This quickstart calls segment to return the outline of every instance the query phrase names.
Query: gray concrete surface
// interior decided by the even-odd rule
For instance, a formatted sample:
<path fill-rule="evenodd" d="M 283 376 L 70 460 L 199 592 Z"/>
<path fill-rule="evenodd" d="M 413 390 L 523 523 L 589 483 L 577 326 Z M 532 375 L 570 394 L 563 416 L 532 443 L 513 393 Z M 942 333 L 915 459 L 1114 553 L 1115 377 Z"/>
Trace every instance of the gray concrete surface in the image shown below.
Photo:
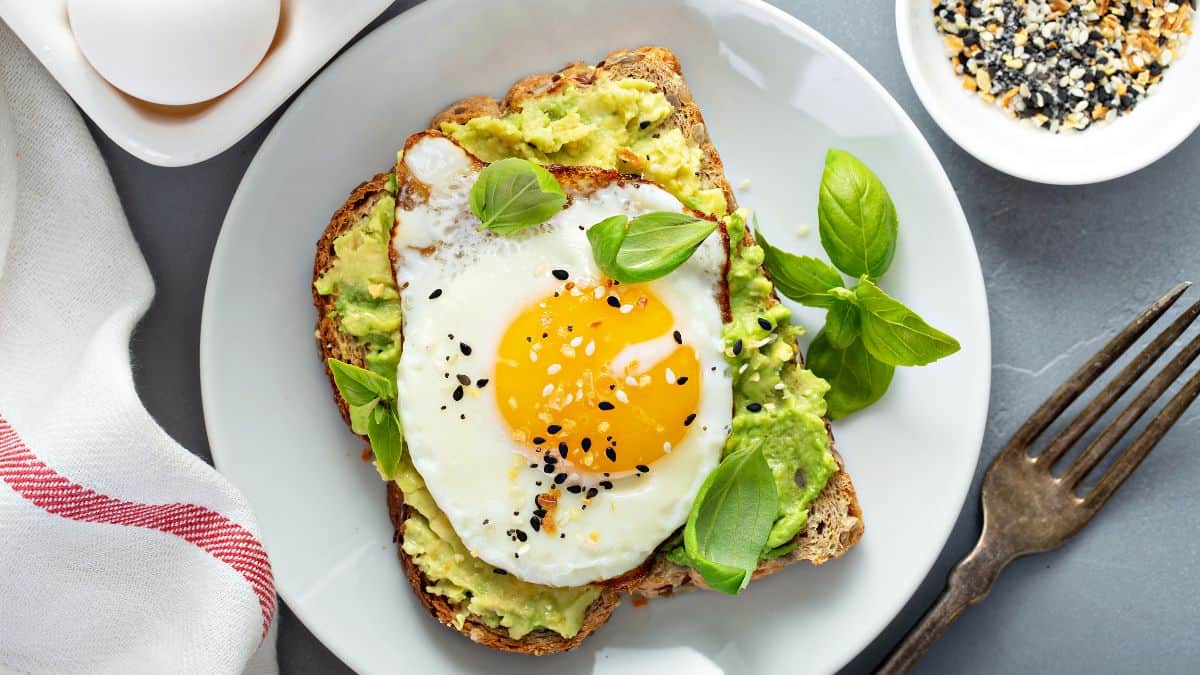
<path fill-rule="evenodd" d="M 789 0 L 776 3 L 836 41 L 880 80 L 918 124 L 947 170 L 969 219 L 986 276 L 992 318 L 994 359 L 991 412 L 979 475 L 999 446 L 1053 387 L 1140 307 L 1180 279 L 1200 280 L 1200 195 L 1194 179 L 1200 171 L 1200 134 L 1149 168 L 1125 178 L 1089 187 L 1061 188 L 1036 185 L 1000 174 L 971 158 L 942 134 L 921 106 L 904 73 L 894 36 L 893 3 L 887 0 L 848 3 Z M 920 673 L 1200 673 L 1200 464 L 1200 406 L 1171 433 L 1094 524 L 1061 550 L 1018 561 L 1004 574 L 985 603 L 968 610 L 916 669 Z M 155 168 L 132 158 L 92 127 L 157 283 L 157 297 L 134 337 L 133 348 L 137 385 L 151 413 L 175 438 L 201 456 L 209 458 L 202 418 L 197 360 L 201 305 L 210 257 L 226 209 L 243 172 L 277 114 L 227 152 L 199 165 L 178 169 Z M 941 557 L 913 599 L 877 640 L 845 669 L 849 673 L 868 673 L 936 597 L 951 565 L 971 547 L 980 526 L 977 484 Z M 348 672 L 284 607 L 280 620 L 279 657 L 284 674 Z M 397 3 L 381 20 L 389 19 L 411 3 Z M 803 654 L 787 670 L 803 672 Z"/>

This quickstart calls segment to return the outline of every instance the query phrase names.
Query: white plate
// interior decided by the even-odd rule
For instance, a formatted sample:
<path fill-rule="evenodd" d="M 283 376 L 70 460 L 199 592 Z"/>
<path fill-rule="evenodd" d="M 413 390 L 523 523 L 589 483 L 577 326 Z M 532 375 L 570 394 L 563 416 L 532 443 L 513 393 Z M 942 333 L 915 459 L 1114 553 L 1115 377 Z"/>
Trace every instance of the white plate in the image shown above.
<path fill-rule="evenodd" d="M 391 0 L 358 0 L 348 3 L 332 3 L 325 0 L 282 0 L 279 28 L 270 49 L 255 71 L 231 91 L 206 103 L 184 106 L 164 106 L 147 103 L 126 95 L 105 81 L 88 63 L 76 43 L 67 18 L 66 0 L 0 0 L 0 18 L 10 27 L 99 128 L 125 150 L 147 162 L 162 166 L 183 166 L 203 161 L 230 147 L 266 118 L 346 43 L 391 4 Z"/>
<path fill-rule="evenodd" d="M 935 26 L 930 0 L 896 0 L 896 28 L 901 55 L 911 83 L 931 117 L 964 150 L 995 169 L 1026 180 L 1057 185 L 1074 185 L 1094 183 L 1124 176 L 1146 166 L 1170 152 L 1200 126 L 1200 106 L 1196 106 L 1196 92 L 1200 87 L 1200 55 L 1194 54 L 1195 45 L 1187 45 L 1166 72 L 1160 85 L 1130 114 L 1110 123 L 1097 125 L 1081 133 L 1054 133 L 1015 121 L 997 107 L 983 103 L 975 94 L 965 91 L 944 52 L 943 42 Z"/>
<path fill-rule="evenodd" d="M 598 9 L 592 3 L 530 0 L 517 13 L 505 2 L 433 0 L 382 26 L 338 59 L 297 99 L 265 141 L 232 202 L 210 271 L 201 335 L 201 375 L 209 438 L 218 467 L 242 489 L 256 510 L 282 597 L 323 642 L 360 673 L 433 672 L 467 669 L 515 673 L 605 671 L 634 663 L 640 672 L 657 658 L 709 661 L 728 672 L 762 672 L 787 662 L 810 672 L 831 672 L 847 662 L 886 625 L 923 579 L 945 542 L 972 479 L 985 423 L 990 371 L 988 315 L 981 272 L 967 224 L 946 176 L 913 124 L 878 83 L 828 40 L 779 10 L 752 0 L 613 1 Z M 819 568 L 803 565 L 756 583 L 738 600 L 701 592 L 632 609 L 627 602 L 601 631 L 569 655 L 538 660 L 501 654 L 470 643 L 431 620 L 408 589 L 396 558 L 380 480 L 359 457 L 362 446 L 341 423 L 315 351 L 309 283 L 314 244 L 331 214 L 359 181 L 388 166 L 406 137 L 452 100 L 482 91 L 500 95 L 514 79 L 578 58 L 597 60 L 612 49 L 662 43 L 677 51 L 734 184 L 752 179 L 742 201 L 758 210 L 774 243 L 819 255 L 817 236 L 796 237 L 797 226 L 815 224 L 817 186 L 827 146 L 847 147 L 879 172 L 894 196 L 902 221 L 898 254 L 884 285 L 963 343 L 962 352 L 931 367 L 900 371 L 882 403 L 834 428 L 866 513 L 866 538 L 844 558 Z M 811 325 L 821 316 L 806 310 L 800 316 Z"/>

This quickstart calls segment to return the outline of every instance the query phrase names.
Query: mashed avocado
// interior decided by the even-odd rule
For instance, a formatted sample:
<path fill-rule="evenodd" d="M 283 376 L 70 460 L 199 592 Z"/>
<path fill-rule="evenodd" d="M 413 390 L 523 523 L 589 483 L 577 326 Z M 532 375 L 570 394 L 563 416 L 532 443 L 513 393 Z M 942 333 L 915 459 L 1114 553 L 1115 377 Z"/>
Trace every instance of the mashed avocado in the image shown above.
<path fill-rule="evenodd" d="M 775 479 L 781 509 L 768 538 L 766 556 L 782 551 L 771 551 L 789 544 L 807 522 L 809 506 L 837 470 L 823 418 L 826 409 L 824 395 L 830 385 L 796 364 L 795 337 L 803 333 L 803 328 L 790 324 L 791 312 L 780 303 L 771 304 L 772 283 L 760 271 L 764 253 L 760 247 L 741 245 L 745 224 L 742 213 L 734 213 L 727 221 L 730 243 L 730 265 L 728 275 L 732 321 L 722 330 L 734 376 L 734 414 L 724 453 L 761 447 Z"/>
<path fill-rule="evenodd" d="M 393 279 L 388 252 L 388 244 L 395 211 L 395 199 L 385 194 L 376 202 L 369 215 L 334 240 L 335 259 L 332 266 L 313 284 L 320 295 L 335 294 L 335 311 L 341 331 L 358 339 L 365 350 L 366 365 L 369 369 L 393 379 L 400 355 L 400 332 L 402 321 L 398 290 Z"/>
<path fill-rule="evenodd" d="M 662 129 L 663 123 L 671 117 L 674 109 L 663 93 L 651 82 L 639 79 L 613 80 L 602 78 L 582 89 L 570 84 L 560 93 L 528 101 L 517 111 L 503 117 L 477 117 L 463 124 L 445 123 L 441 130 L 455 139 L 471 152 L 487 162 L 509 157 L 520 157 L 541 163 L 596 166 L 642 176 L 658 183 L 690 207 L 705 214 L 722 215 L 728 209 L 721 189 L 702 187 L 700 175 L 703 153 L 699 145 L 676 129 Z"/>
<path fill-rule="evenodd" d="M 432 582 L 426 591 L 445 597 L 460 610 L 456 618 L 459 629 L 470 614 L 492 627 L 505 627 L 512 638 L 519 639 L 535 629 L 546 628 L 568 638 L 578 634 L 588 607 L 602 592 L 599 586 L 556 588 L 528 583 L 506 574 L 470 554 L 435 503 L 418 473 L 407 458 L 401 463 L 396 482 L 405 495 L 405 501 L 418 512 L 406 521 L 403 549 Z"/>

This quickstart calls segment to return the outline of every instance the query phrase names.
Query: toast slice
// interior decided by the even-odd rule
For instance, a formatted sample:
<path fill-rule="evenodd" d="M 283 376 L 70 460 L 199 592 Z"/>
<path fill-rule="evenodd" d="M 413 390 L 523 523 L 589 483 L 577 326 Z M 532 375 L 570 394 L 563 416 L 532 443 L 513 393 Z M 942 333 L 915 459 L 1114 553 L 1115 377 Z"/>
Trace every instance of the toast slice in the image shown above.
<path fill-rule="evenodd" d="M 635 50 L 613 52 L 595 67 L 573 62 L 557 72 L 530 76 L 518 81 L 501 100 L 477 95 L 450 105 L 433 119 L 430 128 L 437 129 L 444 123 L 462 123 L 479 116 L 500 116 L 519 109 L 526 101 L 559 92 L 569 86 L 586 88 L 603 76 L 611 79 L 638 78 L 653 82 L 672 105 L 673 111 L 663 128 L 676 128 L 696 142 L 703 152 L 701 185 L 721 190 L 731 211 L 737 206 L 719 156 L 709 139 L 703 118 L 684 81 L 679 63 L 673 53 L 661 47 L 645 47 Z M 537 631 L 515 641 L 504 632 L 468 618 L 458 630 L 477 642 L 497 649 L 532 654 L 549 654 L 572 648 L 606 621 L 616 607 L 621 591 L 644 597 L 658 597 L 705 587 L 699 576 L 656 553 L 642 568 L 606 587 L 590 608 L 580 633 L 568 639 L 549 631 Z M 811 507 L 807 526 L 797 537 L 797 546 L 791 553 L 762 563 L 754 575 L 757 579 L 803 560 L 819 565 L 843 554 L 861 538 L 863 531 L 862 515 L 855 491 L 840 454 L 834 452 L 839 468 Z M 334 240 L 368 215 L 378 199 L 387 194 L 388 174 L 382 173 L 358 187 L 331 220 L 317 247 L 313 281 L 322 276 L 335 261 Z M 334 308 L 335 296 L 322 296 L 314 290 L 313 295 L 318 314 L 316 335 L 321 358 L 334 358 L 364 367 L 364 351 L 355 338 L 342 333 Z M 441 622 L 454 628 L 455 609 L 442 598 L 426 592 L 427 581 L 402 549 L 399 554 L 412 588 L 430 612 Z M 389 511 L 400 540 L 408 514 L 401 491 L 392 483 L 388 488 Z M 349 411 L 334 387 L 333 398 L 349 424 Z M 627 180 L 613 172 L 592 172 L 606 180 Z M 747 229 L 746 243 L 753 241 Z"/>

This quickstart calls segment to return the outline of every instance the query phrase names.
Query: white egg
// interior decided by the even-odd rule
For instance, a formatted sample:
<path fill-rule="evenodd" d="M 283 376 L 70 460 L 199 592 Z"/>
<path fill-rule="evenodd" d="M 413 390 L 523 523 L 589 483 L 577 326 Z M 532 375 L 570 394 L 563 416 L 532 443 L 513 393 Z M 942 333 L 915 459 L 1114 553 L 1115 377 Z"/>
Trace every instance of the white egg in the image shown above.
<path fill-rule="evenodd" d="M 169 105 L 185 105 L 209 100 L 235 87 L 253 71 L 264 57 L 274 37 L 280 16 L 280 0 L 67 0 L 68 17 L 77 42 L 84 56 L 102 77 L 120 90 L 145 101 Z"/>
<path fill-rule="evenodd" d="M 656 185 L 625 182 L 574 195 L 569 206 L 545 224 L 508 237 L 475 231 L 479 221 L 468 211 L 467 194 L 479 171 L 473 159 L 448 139 L 428 135 L 407 149 L 403 159 L 412 177 L 429 186 L 428 198 L 406 208 L 401 198 L 393 240 L 405 318 L 403 353 L 398 372 L 400 410 L 411 460 L 465 545 L 478 557 L 525 580 L 553 586 L 573 586 L 615 577 L 637 566 L 684 523 L 702 481 L 718 464 L 731 416 L 731 381 L 723 355 L 721 310 L 715 295 L 724 263 L 723 245 L 715 234 L 679 270 L 646 285 L 607 287 L 594 261 L 584 229 L 611 215 L 683 209 L 679 201 Z M 593 362 L 609 386 L 587 388 L 574 374 L 593 373 Z M 603 437 L 638 425 L 654 427 L 656 433 L 621 436 L 618 444 Z M 589 325 L 554 324 L 554 311 L 568 317 L 601 317 Z M 654 459 L 633 469 L 601 471 L 643 455 Z M 554 493 L 556 503 L 547 509 L 536 497 Z M 519 329 L 536 318 L 544 333 Z M 663 367 L 669 357 L 688 371 Z"/>

